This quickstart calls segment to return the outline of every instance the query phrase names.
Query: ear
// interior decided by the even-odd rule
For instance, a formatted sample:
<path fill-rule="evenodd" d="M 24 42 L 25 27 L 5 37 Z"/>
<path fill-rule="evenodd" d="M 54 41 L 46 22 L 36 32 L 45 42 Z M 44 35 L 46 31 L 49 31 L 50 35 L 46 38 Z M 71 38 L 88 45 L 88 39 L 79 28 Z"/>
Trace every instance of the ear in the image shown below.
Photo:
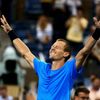
<path fill-rule="evenodd" d="M 68 57 L 70 54 L 69 52 L 64 52 L 64 58 Z"/>

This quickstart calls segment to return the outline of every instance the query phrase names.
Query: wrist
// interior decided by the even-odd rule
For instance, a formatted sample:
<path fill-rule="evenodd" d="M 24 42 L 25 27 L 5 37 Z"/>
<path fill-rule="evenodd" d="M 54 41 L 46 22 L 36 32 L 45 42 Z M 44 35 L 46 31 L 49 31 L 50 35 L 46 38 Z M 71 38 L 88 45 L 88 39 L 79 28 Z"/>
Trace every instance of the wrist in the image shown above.
<path fill-rule="evenodd" d="M 10 28 L 7 30 L 7 34 L 14 29 Z"/>
<path fill-rule="evenodd" d="M 8 35 L 11 41 L 15 40 L 14 39 L 18 38 L 15 32 L 13 31 L 15 30 L 9 30 Z"/>

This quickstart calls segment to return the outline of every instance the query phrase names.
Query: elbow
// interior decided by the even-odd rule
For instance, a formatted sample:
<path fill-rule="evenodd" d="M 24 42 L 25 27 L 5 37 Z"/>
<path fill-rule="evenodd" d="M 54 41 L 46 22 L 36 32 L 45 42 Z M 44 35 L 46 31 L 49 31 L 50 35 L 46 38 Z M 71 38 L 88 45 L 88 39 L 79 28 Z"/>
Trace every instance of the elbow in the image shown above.
<path fill-rule="evenodd" d="M 21 51 L 20 53 L 22 57 L 25 57 L 29 51 L 28 52 L 24 51 Z"/>

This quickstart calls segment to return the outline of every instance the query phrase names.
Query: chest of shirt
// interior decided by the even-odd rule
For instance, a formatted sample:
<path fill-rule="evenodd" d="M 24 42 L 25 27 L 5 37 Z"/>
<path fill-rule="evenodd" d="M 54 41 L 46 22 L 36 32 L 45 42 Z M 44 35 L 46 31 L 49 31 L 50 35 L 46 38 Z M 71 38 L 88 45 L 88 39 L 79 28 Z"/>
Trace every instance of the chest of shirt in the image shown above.
<path fill-rule="evenodd" d="M 61 87 L 67 85 L 67 86 L 71 84 L 70 83 L 71 77 L 70 78 L 71 75 L 69 74 L 72 74 L 64 70 L 59 70 L 61 71 L 50 71 L 47 73 L 44 72 L 40 75 L 39 80 L 39 85 L 47 89 L 52 88 L 53 89 Z"/>

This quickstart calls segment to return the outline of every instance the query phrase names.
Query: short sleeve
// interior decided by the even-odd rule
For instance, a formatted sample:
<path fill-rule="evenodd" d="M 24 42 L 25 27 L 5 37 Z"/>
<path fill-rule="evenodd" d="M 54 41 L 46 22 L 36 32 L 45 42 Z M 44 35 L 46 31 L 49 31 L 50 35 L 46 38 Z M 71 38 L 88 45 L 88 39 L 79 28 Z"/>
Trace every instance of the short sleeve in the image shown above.
<path fill-rule="evenodd" d="M 82 18 L 81 21 L 81 25 L 82 23 L 83 28 L 86 28 L 88 24 L 88 21 L 86 19 Z"/>
<path fill-rule="evenodd" d="M 33 62 L 35 71 L 36 71 L 36 74 L 39 75 L 42 71 L 43 70 L 47 69 L 46 68 L 47 63 L 39 60 L 40 59 L 34 58 Z"/>
<path fill-rule="evenodd" d="M 77 70 L 76 64 L 76 60 L 77 59 L 73 58 L 69 61 L 70 68 L 69 69 L 71 78 L 74 80 L 78 77 L 78 75 L 82 73 L 83 68 L 81 66 L 80 69 Z"/>

